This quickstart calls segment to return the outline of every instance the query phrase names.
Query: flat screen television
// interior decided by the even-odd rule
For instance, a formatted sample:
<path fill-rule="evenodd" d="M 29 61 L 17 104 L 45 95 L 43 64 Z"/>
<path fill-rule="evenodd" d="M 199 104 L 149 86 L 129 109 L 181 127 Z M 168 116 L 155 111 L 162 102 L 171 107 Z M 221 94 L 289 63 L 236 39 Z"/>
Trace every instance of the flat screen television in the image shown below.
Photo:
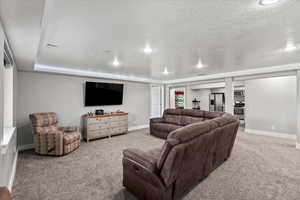
<path fill-rule="evenodd" d="M 113 105 L 121 105 L 123 102 L 123 84 L 104 83 L 98 82 L 86 82 L 85 87 L 85 106 L 92 106 Z"/>

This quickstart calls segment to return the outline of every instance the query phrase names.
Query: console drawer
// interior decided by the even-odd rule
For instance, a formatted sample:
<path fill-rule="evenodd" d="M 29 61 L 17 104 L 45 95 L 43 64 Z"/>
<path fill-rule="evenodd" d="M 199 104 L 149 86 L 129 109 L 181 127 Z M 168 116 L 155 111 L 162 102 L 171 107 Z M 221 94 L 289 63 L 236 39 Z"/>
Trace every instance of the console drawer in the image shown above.
<path fill-rule="evenodd" d="M 83 135 L 86 140 L 101 138 L 114 135 L 126 133 L 128 132 L 128 116 L 127 114 L 123 115 L 113 115 L 113 114 L 109 116 L 93 117 L 85 117 L 84 122 L 84 133 Z"/>

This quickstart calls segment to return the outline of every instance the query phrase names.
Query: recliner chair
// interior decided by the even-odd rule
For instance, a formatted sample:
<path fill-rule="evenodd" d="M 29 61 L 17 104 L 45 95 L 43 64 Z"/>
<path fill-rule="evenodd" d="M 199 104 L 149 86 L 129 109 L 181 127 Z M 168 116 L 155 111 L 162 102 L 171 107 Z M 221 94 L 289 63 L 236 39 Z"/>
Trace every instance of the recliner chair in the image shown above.
<path fill-rule="evenodd" d="M 48 113 L 38 113 L 30 114 L 29 117 L 32 123 L 34 135 L 35 148 L 35 152 L 39 154 L 46 155 L 56 155 L 60 156 L 72 152 L 80 146 L 80 133 L 78 127 L 58 127 L 58 119 L 56 113 L 50 112 Z"/>

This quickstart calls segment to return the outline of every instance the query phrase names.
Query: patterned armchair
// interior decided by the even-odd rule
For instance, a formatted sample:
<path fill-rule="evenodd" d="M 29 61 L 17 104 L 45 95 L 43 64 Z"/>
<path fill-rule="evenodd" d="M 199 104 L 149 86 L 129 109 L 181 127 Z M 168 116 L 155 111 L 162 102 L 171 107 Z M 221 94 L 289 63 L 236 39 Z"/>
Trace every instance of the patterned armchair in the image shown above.
<path fill-rule="evenodd" d="M 38 113 L 30 114 L 29 117 L 32 123 L 34 135 L 35 148 L 35 152 L 39 154 L 46 155 L 64 155 L 77 149 L 80 145 L 80 133 L 78 127 L 58 127 L 58 121 L 56 113 L 51 112 L 49 113 Z"/>

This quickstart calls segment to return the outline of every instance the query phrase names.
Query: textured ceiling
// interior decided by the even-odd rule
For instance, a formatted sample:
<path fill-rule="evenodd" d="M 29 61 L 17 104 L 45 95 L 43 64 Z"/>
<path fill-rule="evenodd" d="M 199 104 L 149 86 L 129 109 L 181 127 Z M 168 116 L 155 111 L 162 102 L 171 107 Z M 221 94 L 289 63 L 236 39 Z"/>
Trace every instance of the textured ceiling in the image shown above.
<path fill-rule="evenodd" d="M 1 17 L 5 26 L 19 69 L 33 69 L 33 63 L 37 61 L 41 64 L 66 67 L 70 68 L 161 79 L 173 79 L 194 76 L 201 73 L 210 74 L 300 62 L 300 48 L 292 52 L 285 52 L 284 48 L 290 40 L 300 47 L 300 0 L 282 0 L 275 5 L 262 7 L 258 4 L 258 0 L 190 0 L 186 1 L 178 0 L 84 0 L 55 0 L 47 1 L 43 11 L 44 1 L 34 0 L 1 0 Z M 148 41 L 154 51 L 151 55 L 145 55 L 142 50 Z M 118 57 L 121 64 L 118 68 L 111 66 L 114 56 Z M 200 58 L 205 66 L 201 69 L 195 68 Z M 161 74 L 166 66 L 170 73 L 168 76 Z M 57 48 L 47 47 L 47 43 L 57 44 Z M 40 22 L 44 14 L 44 27 Z"/>

